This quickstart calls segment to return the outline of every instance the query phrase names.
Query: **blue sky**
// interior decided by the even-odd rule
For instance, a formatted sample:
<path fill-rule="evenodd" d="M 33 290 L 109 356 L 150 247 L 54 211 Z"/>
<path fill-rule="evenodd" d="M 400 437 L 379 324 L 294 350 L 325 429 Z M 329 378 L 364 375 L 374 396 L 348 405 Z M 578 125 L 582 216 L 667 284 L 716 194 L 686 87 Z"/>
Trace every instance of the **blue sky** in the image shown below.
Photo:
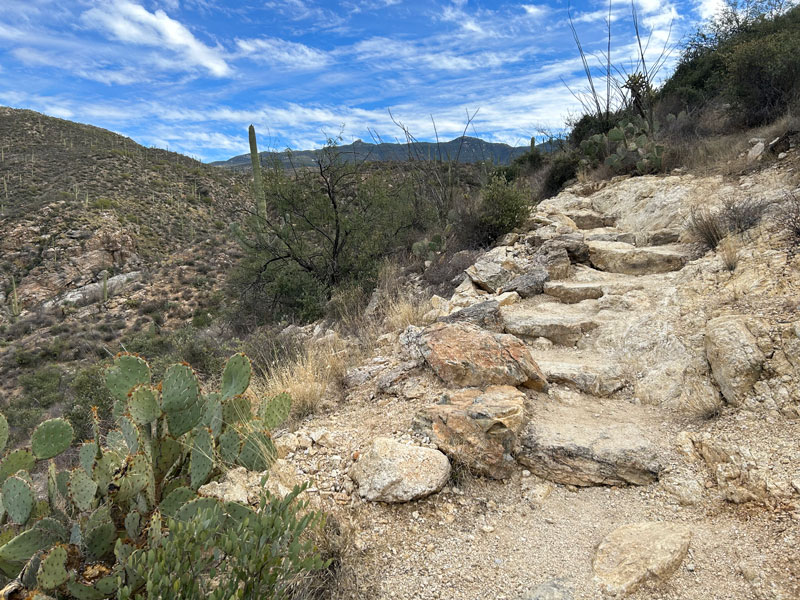
<path fill-rule="evenodd" d="M 346 143 L 357 138 L 370 140 L 370 130 L 391 142 L 401 133 L 391 122 L 388 109 L 420 139 L 433 138 L 432 116 L 443 139 L 460 135 L 467 112 L 479 111 L 469 132 L 489 140 L 521 145 L 543 130 L 558 131 L 569 116 L 580 113 L 580 104 L 567 90 L 564 81 L 577 91 L 585 88 L 581 68 L 568 25 L 566 1 L 403 0 L 0 0 L 0 103 L 112 129 L 148 146 L 166 147 L 207 161 L 226 158 L 247 151 L 246 126 L 256 124 L 262 147 L 308 149 L 341 132 Z M 674 44 L 716 10 L 721 0 L 635 0 L 642 27 L 651 39 L 648 56 L 657 56 L 668 38 Z M 596 54 L 605 48 L 606 1 L 574 0 L 571 10 L 586 51 Z M 628 65 L 633 54 L 630 0 L 612 0 L 613 58 L 617 64 Z"/>

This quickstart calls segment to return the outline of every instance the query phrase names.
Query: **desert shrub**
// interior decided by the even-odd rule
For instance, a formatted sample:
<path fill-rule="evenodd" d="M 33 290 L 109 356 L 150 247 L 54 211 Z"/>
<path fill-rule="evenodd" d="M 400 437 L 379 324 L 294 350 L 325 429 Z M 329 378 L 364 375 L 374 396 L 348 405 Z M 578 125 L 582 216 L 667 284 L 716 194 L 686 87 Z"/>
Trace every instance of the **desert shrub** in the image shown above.
<path fill-rule="evenodd" d="M 13 428 L 13 440 L 18 441 L 28 436 L 33 428 L 41 419 L 44 413 L 59 403 L 63 399 L 64 385 L 63 372 L 57 366 L 50 365 L 38 368 L 32 372 L 24 373 L 19 376 L 18 381 L 22 388 L 22 393 L 11 400 L 6 408 L 9 425 Z"/>
<path fill-rule="evenodd" d="M 495 175 L 504 177 L 509 182 L 516 180 L 518 177 L 528 175 L 541 168 L 546 163 L 546 156 L 534 145 L 530 150 L 515 158 L 508 166 L 498 167 L 495 171 Z"/>
<path fill-rule="evenodd" d="M 477 222 L 485 239 L 486 243 L 494 242 L 497 238 L 520 225 L 528 215 L 529 202 L 522 191 L 507 181 L 504 177 L 497 176 L 492 178 L 485 188 L 481 192 L 481 199 L 480 210 Z"/>
<path fill-rule="evenodd" d="M 787 233 L 789 237 L 790 243 L 793 249 L 800 246 L 800 196 L 794 193 L 787 195 L 779 210 L 777 217 L 778 222 Z"/>
<path fill-rule="evenodd" d="M 800 98 L 800 33 L 793 31 L 782 31 L 738 44 L 732 50 L 727 58 L 727 69 L 729 77 L 729 93 L 741 112 L 745 125 L 752 126 L 768 123 L 781 115 Z M 800 17 L 795 25 L 800 28 Z"/>
<path fill-rule="evenodd" d="M 88 439 L 92 437 L 93 418 L 92 413 L 92 407 L 97 407 L 99 421 L 107 427 L 110 422 L 113 399 L 105 384 L 104 368 L 99 365 L 93 365 L 79 370 L 73 377 L 68 386 L 66 396 L 65 417 L 72 423 L 77 439 Z"/>
<path fill-rule="evenodd" d="M 542 193 L 545 198 L 554 196 L 559 193 L 566 183 L 576 177 L 579 161 L 578 157 L 573 152 L 562 152 L 555 155 L 552 159 L 544 179 L 542 189 Z"/>
<path fill-rule="evenodd" d="M 296 499 L 306 486 L 296 488 L 282 500 L 265 492 L 256 511 L 243 520 L 227 518 L 219 504 L 200 511 L 188 521 L 167 520 L 167 536 L 148 550 L 133 557 L 131 567 L 143 579 L 148 598 L 155 600 L 226 600 L 231 597 L 246 600 L 281 600 L 293 597 L 293 593 L 311 573 L 325 569 L 330 564 L 321 558 L 308 534 L 325 526 L 322 513 L 307 510 L 307 502 Z"/>
<path fill-rule="evenodd" d="M 690 212 L 688 224 L 689 230 L 695 239 L 711 249 L 716 249 L 722 240 L 732 234 L 741 234 L 747 232 L 759 223 L 766 209 L 766 204 L 758 200 L 751 198 L 732 199 L 728 197 L 719 209 L 695 208 Z"/>

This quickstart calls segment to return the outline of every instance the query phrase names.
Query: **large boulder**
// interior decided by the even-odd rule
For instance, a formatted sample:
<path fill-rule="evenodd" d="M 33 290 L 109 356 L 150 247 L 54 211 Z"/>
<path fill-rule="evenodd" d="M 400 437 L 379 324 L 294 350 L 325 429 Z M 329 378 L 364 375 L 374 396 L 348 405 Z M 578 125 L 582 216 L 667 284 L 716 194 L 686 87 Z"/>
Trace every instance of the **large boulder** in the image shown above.
<path fill-rule="evenodd" d="M 550 276 L 547 270 L 543 267 L 535 267 L 516 277 L 503 287 L 503 291 L 515 291 L 523 298 L 528 298 L 543 293 L 546 282 L 549 280 Z"/>
<path fill-rule="evenodd" d="M 682 249 L 670 246 L 638 247 L 622 242 L 588 241 L 590 261 L 596 269 L 610 272 L 637 275 L 668 272 L 682 269 L 688 259 L 688 254 Z"/>
<path fill-rule="evenodd" d="M 513 386 L 490 386 L 485 391 L 470 389 L 446 394 L 439 403 L 425 408 L 415 417 L 414 428 L 427 436 L 446 454 L 454 461 L 468 468 L 472 472 L 500 480 L 509 476 L 514 465 L 511 455 L 516 444 L 517 437 L 526 420 L 524 407 L 526 396 Z"/>
<path fill-rule="evenodd" d="M 495 384 L 522 385 L 542 392 L 547 389 L 547 381 L 524 343 L 512 335 L 490 332 L 468 323 L 437 323 L 425 329 L 419 337 L 418 347 L 424 359 L 436 374 L 447 383 L 460 387 L 483 386 Z"/>
<path fill-rule="evenodd" d="M 555 302 L 549 302 L 536 305 L 520 304 L 500 308 L 500 310 L 506 332 L 526 338 L 535 338 L 544 337 L 556 344 L 567 346 L 574 346 L 587 334 L 599 326 L 598 322 L 594 317 L 591 309 L 576 305 L 567 305 Z"/>
<path fill-rule="evenodd" d="M 360 456 L 351 468 L 349 474 L 358 487 L 359 495 L 370 501 L 379 501 L 391 503 L 406 502 L 425 497 L 442 489 L 450 477 L 450 464 L 446 456 L 439 451 L 434 449 L 403 444 L 388 438 L 376 438 Z"/>
<path fill-rule="evenodd" d="M 477 286 L 487 291 L 494 293 L 521 272 L 521 265 L 511 249 L 505 246 L 498 246 L 488 251 L 473 265 L 466 269 L 466 274 Z"/>
<path fill-rule="evenodd" d="M 556 483 L 581 486 L 616 485 L 646 485 L 656 480 L 662 468 L 656 449 L 636 425 L 613 418 L 601 416 L 597 408 L 586 406 L 576 407 L 560 405 L 553 405 L 544 410 L 538 411 L 519 438 L 521 443 L 516 456 L 517 460 L 538 476 Z"/>
<path fill-rule="evenodd" d="M 622 596 L 632 593 L 641 585 L 650 580 L 665 581 L 677 570 L 687 555 L 692 535 L 688 527 L 680 524 L 665 522 L 643 522 L 623 526 L 610 533 L 598 546 L 593 561 L 593 567 L 596 579 L 606 593 L 615 596 Z"/>
<path fill-rule="evenodd" d="M 710 320 L 706 327 L 705 345 L 706 353 L 714 378 L 727 402 L 733 406 L 740 406 L 760 377 L 766 357 L 759 347 L 757 341 L 748 328 L 745 318 L 740 316 L 724 316 Z"/>
<path fill-rule="evenodd" d="M 499 309 L 501 304 L 497 299 L 493 298 L 467 307 L 459 309 L 444 316 L 439 317 L 437 320 L 444 323 L 469 323 L 482 328 L 498 332 L 503 332 L 503 324 Z"/>

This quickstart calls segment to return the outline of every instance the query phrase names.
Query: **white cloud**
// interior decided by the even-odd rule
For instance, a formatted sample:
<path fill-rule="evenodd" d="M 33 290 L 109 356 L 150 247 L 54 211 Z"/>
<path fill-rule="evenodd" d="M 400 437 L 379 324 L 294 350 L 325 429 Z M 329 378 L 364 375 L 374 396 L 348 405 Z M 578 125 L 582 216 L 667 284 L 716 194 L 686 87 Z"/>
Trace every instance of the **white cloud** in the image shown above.
<path fill-rule="evenodd" d="M 522 7 L 528 17 L 537 18 L 543 17 L 551 12 L 551 10 L 549 6 L 527 4 L 523 4 Z"/>
<path fill-rule="evenodd" d="M 112 3 L 106 2 L 85 12 L 82 17 L 84 23 L 124 43 L 159 48 L 166 48 L 178 54 L 187 66 L 203 68 L 216 78 L 231 75 L 232 70 L 223 57 L 221 49 L 208 46 L 199 41 L 182 23 L 169 17 L 163 10 L 156 10 L 153 14 L 141 6 L 127 0 L 118 0 Z"/>
<path fill-rule="evenodd" d="M 697 10 L 703 20 L 707 20 L 712 18 L 718 14 L 726 5 L 724 0 L 700 0 L 697 3 Z"/>
<path fill-rule="evenodd" d="M 259 38 L 255 39 L 237 39 L 236 43 L 241 55 L 263 63 L 295 69 L 318 69 L 329 65 L 332 61 L 331 57 L 326 53 L 311 47 L 277 38 Z"/>

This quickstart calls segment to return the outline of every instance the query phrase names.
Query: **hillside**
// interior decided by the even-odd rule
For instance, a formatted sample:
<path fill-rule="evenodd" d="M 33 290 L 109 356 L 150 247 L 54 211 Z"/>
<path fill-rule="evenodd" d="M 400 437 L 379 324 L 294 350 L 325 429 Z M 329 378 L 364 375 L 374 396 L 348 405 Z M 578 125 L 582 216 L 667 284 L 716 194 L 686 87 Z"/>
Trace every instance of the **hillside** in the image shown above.
<path fill-rule="evenodd" d="M 440 144 L 425 142 L 415 142 L 410 146 L 399 143 L 384 143 L 372 144 L 358 140 L 352 144 L 339 146 L 340 154 L 345 161 L 356 162 L 369 161 L 378 162 L 401 161 L 408 160 L 410 151 L 415 158 L 430 159 L 457 160 L 462 163 L 490 162 L 495 165 L 508 165 L 514 159 L 529 150 L 530 146 L 514 147 L 505 144 L 487 142 L 478 138 L 465 136 L 462 141 L 460 137 Z M 306 167 L 313 166 L 318 150 L 303 150 L 302 151 L 260 152 L 262 164 L 271 164 L 276 160 L 285 167 Z M 234 169 L 250 169 L 250 154 L 243 154 L 227 160 L 210 163 L 211 165 Z M 546 144 L 540 144 L 539 147 L 546 148 Z"/>
<path fill-rule="evenodd" d="M 231 172 L 216 169 L 176 153 L 142 147 L 131 140 L 105 130 L 49 117 L 31 111 L 0 108 L 0 311 L 0 386 L 6 403 L 22 403 L 26 414 L 7 413 L 12 426 L 29 427 L 37 412 L 60 409 L 49 399 L 33 400 L 47 383 L 50 397 L 68 394 L 68 385 L 78 364 L 89 365 L 120 350 L 122 341 L 139 332 L 179 328 L 219 303 L 214 294 L 230 263 L 228 231 L 231 209 L 249 197 L 248 182 Z"/>

